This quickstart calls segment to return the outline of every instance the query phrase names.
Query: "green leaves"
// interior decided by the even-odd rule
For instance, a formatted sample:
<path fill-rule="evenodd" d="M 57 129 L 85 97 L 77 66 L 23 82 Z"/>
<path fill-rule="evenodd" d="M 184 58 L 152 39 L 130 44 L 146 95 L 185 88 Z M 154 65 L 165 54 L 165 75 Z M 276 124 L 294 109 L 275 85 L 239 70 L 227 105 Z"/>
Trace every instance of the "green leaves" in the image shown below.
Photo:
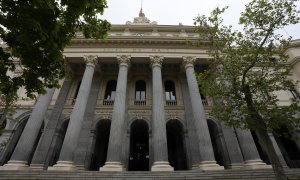
<path fill-rule="evenodd" d="M 218 119 L 223 120 L 228 124 L 237 127 L 250 129 L 265 128 L 272 131 L 277 129 L 284 125 L 289 124 L 295 127 L 299 127 L 300 120 L 296 115 L 300 110 L 300 100 L 295 100 L 288 106 L 280 106 L 279 101 L 277 96 L 279 92 L 287 91 L 298 82 L 293 82 L 288 78 L 291 68 L 287 63 L 288 57 L 281 48 L 286 47 L 290 39 L 284 40 L 281 35 L 276 34 L 276 30 L 290 24 L 294 24 L 299 22 L 299 12 L 295 9 L 294 1 L 280 0 L 252 0 L 246 7 L 245 11 L 241 14 L 240 23 L 244 27 L 242 31 L 232 31 L 230 26 L 228 27 L 223 25 L 221 15 L 227 8 L 213 10 L 210 17 L 200 16 L 194 20 L 199 34 L 199 41 L 209 41 L 210 46 L 208 51 L 210 55 L 209 63 L 209 68 L 205 72 L 198 75 L 198 80 L 201 85 L 202 92 L 208 96 L 213 97 L 215 101 L 211 114 Z"/>
<path fill-rule="evenodd" d="M 72 37 L 74 37 L 76 30 L 82 30 L 87 38 L 105 38 L 108 30 L 110 29 L 110 24 L 105 20 L 101 20 L 98 15 L 103 13 L 107 6 L 105 0 L 64 0 L 60 1 L 54 0 L 2 0 L 0 3 L 0 37 L 7 45 L 9 49 L 4 49 L 0 47 L 0 95 L 7 95 L 10 93 L 11 97 L 16 96 L 16 91 L 21 87 L 25 87 L 28 97 L 32 97 L 37 93 L 44 93 L 46 87 L 59 87 L 58 81 L 65 76 L 65 61 L 62 54 L 65 46 L 68 45 Z M 15 63 L 18 63 L 19 68 L 22 68 L 22 72 L 14 73 L 15 69 Z M 8 76 L 13 72 L 17 77 Z M 18 59 L 18 61 L 13 61 L 13 59 Z"/>

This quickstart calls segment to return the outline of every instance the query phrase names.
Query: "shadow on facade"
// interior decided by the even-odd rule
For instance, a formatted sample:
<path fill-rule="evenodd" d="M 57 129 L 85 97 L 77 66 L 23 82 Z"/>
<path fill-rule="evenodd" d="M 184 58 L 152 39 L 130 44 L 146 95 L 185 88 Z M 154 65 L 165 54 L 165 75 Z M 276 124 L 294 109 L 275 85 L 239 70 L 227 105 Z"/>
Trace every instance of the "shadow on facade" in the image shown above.
<path fill-rule="evenodd" d="M 8 144 L 2 154 L 1 158 L 0 165 L 3 165 L 7 163 L 10 159 L 17 145 L 25 127 L 29 118 L 30 117 L 26 117 L 17 124 L 16 128 L 15 128 L 11 137 L 9 140 Z M 33 157 L 41 136 L 42 135 L 42 131 L 44 128 L 44 121 L 41 126 L 40 130 L 36 139 L 35 138 L 35 142 L 28 159 L 28 165 L 30 165 Z"/>
<path fill-rule="evenodd" d="M 290 168 L 300 168 L 300 144 L 298 141 L 298 146 L 295 140 L 298 140 L 299 142 L 299 137 L 295 137 L 298 138 L 294 140 L 292 135 L 289 131 L 287 127 L 283 127 L 279 130 L 279 134 L 283 134 L 280 136 L 276 135 L 274 136 L 280 149 L 283 156 L 287 164 Z"/>
<path fill-rule="evenodd" d="M 223 147 L 222 143 L 221 134 L 222 134 L 219 130 L 218 125 L 212 120 L 208 119 L 207 122 L 210 135 L 213 148 L 215 159 L 220 166 L 225 166 L 227 169 L 227 164 L 225 161 L 225 147 Z"/>
<path fill-rule="evenodd" d="M 149 128 L 147 123 L 143 120 L 136 120 L 131 124 L 130 131 L 130 149 L 129 160 L 128 171 L 149 171 Z"/>
<path fill-rule="evenodd" d="M 109 141 L 110 130 L 111 122 L 109 119 L 105 119 L 99 121 L 96 126 L 95 137 L 94 142 L 95 142 L 92 155 L 90 166 L 90 170 L 94 171 L 98 171 L 100 167 L 101 167 L 105 164 L 107 156 L 108 145 Z"/>
<path fill-rule="evenodd" d="M 58 132 L 55 144 L 53 153 L 52 158 L 52 162 L 51 160 L 49 165 L 51 166 L 56 165 L 54 164 L 58 161 L 60 153 L 62 147 L 66 132 L 69 122 L 69 120 L 65 120 L 62 124 Z"/>
<path fill-rule="evenodd" d="M 167 132 L 167 137 L 168 155 L 168 159 L 171 166 L 174 167 L 174 170 L 187 170 L 187 165 L 186 150 L 184 140 L 184 135 L 183 126 L 179 121 L 174 119 L 167 122 L 166 126 Z"/>

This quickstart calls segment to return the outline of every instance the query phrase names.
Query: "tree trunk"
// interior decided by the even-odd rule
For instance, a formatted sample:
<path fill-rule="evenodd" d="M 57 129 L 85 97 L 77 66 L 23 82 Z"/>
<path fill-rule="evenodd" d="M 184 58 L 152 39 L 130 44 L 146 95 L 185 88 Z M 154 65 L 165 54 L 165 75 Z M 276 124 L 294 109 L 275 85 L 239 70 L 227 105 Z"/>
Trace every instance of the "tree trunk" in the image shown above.
<path fill-rule="evenodd" d="M 255 131 L 258 137 L 259 141 L 259 142 L 264 150 L 267 152 L 269 158 L 274 172 L 277 180 L 287 180 L 288 178 L 285 173 L 283 168 L 275 151 L 274 147 L 270 138 L 268 134 L 267 130 L 259 129 Z"/>
<path fill-rule="evenodd" d="M 245 95 L 245 100 L 247 104 L 248 109 L 250 112 L 250 116 L 252 120 L 247 122 L 248 124 L 253 126 L 254 128 L 255 126 L 255 131 L 257 134 L 259 141 L 259 142 L 262 147 L 267 153 L 271 163 L 275 176 L 277 180 L 286 180 L 288 179 L 276 153 L 274 147 L 270 138 L 267 131 L 267 127 L 263 118 L 259 113 L 259 112 L 255 107 L 253 103 L 253 98 L 248 84 L 245 84 L 242 89 Z"/>
<path fill-rule="evenodd" d="M 3 114 L 1 115 L 0 122 L 0 127 L 2 127 L 2 124 L 5 122 L 8 109 L 9 108 L 5 108 L 3 111 Z"/>

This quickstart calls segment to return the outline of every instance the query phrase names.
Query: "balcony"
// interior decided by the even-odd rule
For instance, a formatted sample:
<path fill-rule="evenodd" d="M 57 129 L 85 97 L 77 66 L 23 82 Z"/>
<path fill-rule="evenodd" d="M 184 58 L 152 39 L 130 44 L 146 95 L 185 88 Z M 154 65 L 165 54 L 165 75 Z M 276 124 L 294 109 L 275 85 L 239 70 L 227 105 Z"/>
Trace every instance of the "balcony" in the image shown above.
<path fill-rule="evenodd" d="M 114 104 L 114 100 L 112 100 L 104 99 L 103 101 L 103 105 L 106 106 L 112 106 Z"/>
<path fill-rule="evenodd" d="M 134 105 L 139 106 L 145 106 L 146 104 L 146 100 L 135 100 L 134 103 Z"/>
<path fill-rule="evenodd" d="M 166 100 L 166 105 L 169 106 L 176 106 L 177 104 L 177 100 Z"/>

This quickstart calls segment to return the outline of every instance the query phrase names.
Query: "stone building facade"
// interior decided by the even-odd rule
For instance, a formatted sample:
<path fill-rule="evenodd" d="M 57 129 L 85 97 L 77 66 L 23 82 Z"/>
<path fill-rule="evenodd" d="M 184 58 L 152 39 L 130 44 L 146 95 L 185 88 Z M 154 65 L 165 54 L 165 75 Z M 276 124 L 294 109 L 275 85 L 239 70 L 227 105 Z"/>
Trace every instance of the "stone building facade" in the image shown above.
<path fill-rule="evenodd" d="M 210 98 L 203 96 L 199 90 L 195 74 L 204 70 L 209 62 L 206 43 L 202 41 L 199 48 L 188 44 L 198 38 L 193 26 L 184 26 L 180 24 L 176 26 L 164 25 L 159 25 L 155 22 L 150 22 L 141 11 L 138 17 L 124 25 L 114 25 L 106 40 L 85 39 L 79 32 L 64 52 L 68 65 L 68 76 L 61 82 L 61 89 L 48 89 L 46 94 L 41 96 L 35 101 L 19 99 L 20 108 L 16 112 L 14 121 L 8 120 L 0 141 L 7 144 L 1 149 L 0 160 L 0 169 L 21 170 L 31 169 L 38 170 L 136 171 L 166 171 L 199 169 L 204 170 L 219 170 L 239 168 L 253 169 L 264 168 L 270 168 L 268 158 L 259 145 L 255 133 L 225 126 L 222 122 L 208 115 L 213 102 Z M 300 168 L 300 141 L 276 137 L 270 134 L 276 150 L 283 166 L 293 168 Z M 300 41 L 294 41 L 286 51 L 290 56 L 290 63 L 295 67 L 290 76 L 295 80 L 300 80 Z M 287 92 L 278 92 L 281 105 L 287 105 L 293 96 L 298 96 L 299 87 L 295 87 L 295 91 Z M 299 132 L 289 132 L 293 136 L 299 135 Z M 20 95 L 24 94 L 24 90 L 20 89 Z M 285 130 L 288 132 L 288 125 Z"/>

